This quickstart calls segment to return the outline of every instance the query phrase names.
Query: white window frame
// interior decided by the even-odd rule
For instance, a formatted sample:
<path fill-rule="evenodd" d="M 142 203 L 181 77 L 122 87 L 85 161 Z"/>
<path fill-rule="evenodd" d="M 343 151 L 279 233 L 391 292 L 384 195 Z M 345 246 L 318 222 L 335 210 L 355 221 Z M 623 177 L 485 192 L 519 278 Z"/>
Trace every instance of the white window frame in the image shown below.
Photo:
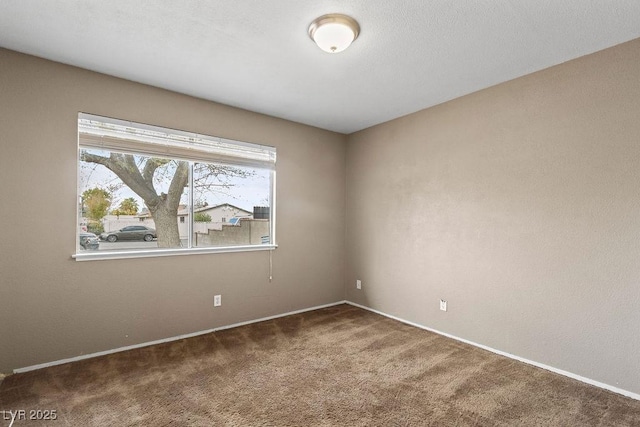
<path fill-rule="evenodd" d="M 234 246 L 219 246 L 191 247 L 191 232 L 189 236 L 189 247 L 185 248 L 134 249 L 130 250 L 78 252 L 71 256 L 78 261 L 168 256 L 198 254 L 273 250 L 277 248 L 276 239 L 276 193 L 276 147 L 227 139 L 105 117 L 84 113 L 78 113 L 78 167 L 80 163 L 80 150 L 89 148 L 128 153 L 146 156 L 157 156 L 193 162 L 218 163 L 244 167 L 255 167 L 270 170 L 270 242 L 265 244 Z M 191 222 L 193 217 L 193 203 L 189 205 Z M 78 226 L 74 240 L 78 241 Z M 80 193 L 80 183 L 78 182 L 78 193 Z M 78 216 L 76 225 L 80 220 Z"/>

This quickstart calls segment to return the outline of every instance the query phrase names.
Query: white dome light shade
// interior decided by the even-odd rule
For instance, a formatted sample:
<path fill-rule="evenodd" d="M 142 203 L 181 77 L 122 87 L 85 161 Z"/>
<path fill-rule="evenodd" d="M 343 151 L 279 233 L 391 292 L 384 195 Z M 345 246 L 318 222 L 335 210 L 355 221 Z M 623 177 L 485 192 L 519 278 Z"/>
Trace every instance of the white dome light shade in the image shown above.
<path fill-rule="evenodd" d="M 319 47 L 323 50 L 330 53 L 335 53 L 343 51 L 351 44 L 354 39 L 354 33 L 348 26 L 338 23 L 329 23 L 318 28 L 314 34 L 314 40 Z"/>
<path fill-rule="evenodd" d="M 313 21 L 309 28 L 309 35 L 322 50 L 329 53 L 337 53 L 346 49 L 359 36 L 359 26 L 357 22 L 348 16 L 336 14 L 328 14 L 320 17 Z"/>

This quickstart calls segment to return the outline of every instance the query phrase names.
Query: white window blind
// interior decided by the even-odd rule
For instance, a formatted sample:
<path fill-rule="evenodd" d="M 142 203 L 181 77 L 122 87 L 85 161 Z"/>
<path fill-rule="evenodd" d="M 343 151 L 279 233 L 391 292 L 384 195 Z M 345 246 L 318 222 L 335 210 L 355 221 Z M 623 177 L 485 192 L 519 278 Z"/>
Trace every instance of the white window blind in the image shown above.
<path fill-rule="evenodd" d="M 79 136 L 79 146 L 86 148 L 93 148 L 119 152 L 124 152 L 193 161 L 212 162 L 262 168 L 274 170 L 276 161 L 276 148 L 269 146 L 244 142 L 157 127 L 138 123 L 80 113 L 78 122 Z"/>

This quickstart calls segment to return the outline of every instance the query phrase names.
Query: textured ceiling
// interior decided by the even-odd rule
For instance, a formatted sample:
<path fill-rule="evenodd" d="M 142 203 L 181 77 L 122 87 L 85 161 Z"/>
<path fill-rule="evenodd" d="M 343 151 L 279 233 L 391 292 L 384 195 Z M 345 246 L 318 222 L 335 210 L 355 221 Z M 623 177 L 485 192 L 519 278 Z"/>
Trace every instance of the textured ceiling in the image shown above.
<path fill-rule="evenodd" d="M 0 0 L 0 46 L 65 63 L 223 103 L 343 133 L 356 131 L 562 62 L 640 37 L 640 0 L 362 0 L 348 1 L 272 0 L 136 0 Z M 307 36 L 307 27 L 315 17 L 333 12 L 349 14 L 361 24 L 361 35 L 347 51 L 332 55 L 319 50 Z"/>

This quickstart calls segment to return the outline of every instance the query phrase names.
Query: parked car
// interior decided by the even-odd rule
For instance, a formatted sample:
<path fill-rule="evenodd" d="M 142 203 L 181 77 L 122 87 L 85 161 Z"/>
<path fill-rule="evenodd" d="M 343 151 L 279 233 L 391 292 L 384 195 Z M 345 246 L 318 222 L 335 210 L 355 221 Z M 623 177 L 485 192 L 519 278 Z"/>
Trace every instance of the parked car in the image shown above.
<path fill-rule="evenodd" d="M 79 232 L 79 244 L 83 249 L 88 250 L 99 250 L 99 242 L 98 238 L 94 233 L 84 232 Z"/>
<path fill-rule="evenodd" d="M 148 242 L 158 237 L 156 236 L 156 230 L 145 226 L 128 226 L 116 231 L 107 232 L 100 234 L 100 239 L 110 242 L 115 242 L 119 240 L 143 240 Z"/>

